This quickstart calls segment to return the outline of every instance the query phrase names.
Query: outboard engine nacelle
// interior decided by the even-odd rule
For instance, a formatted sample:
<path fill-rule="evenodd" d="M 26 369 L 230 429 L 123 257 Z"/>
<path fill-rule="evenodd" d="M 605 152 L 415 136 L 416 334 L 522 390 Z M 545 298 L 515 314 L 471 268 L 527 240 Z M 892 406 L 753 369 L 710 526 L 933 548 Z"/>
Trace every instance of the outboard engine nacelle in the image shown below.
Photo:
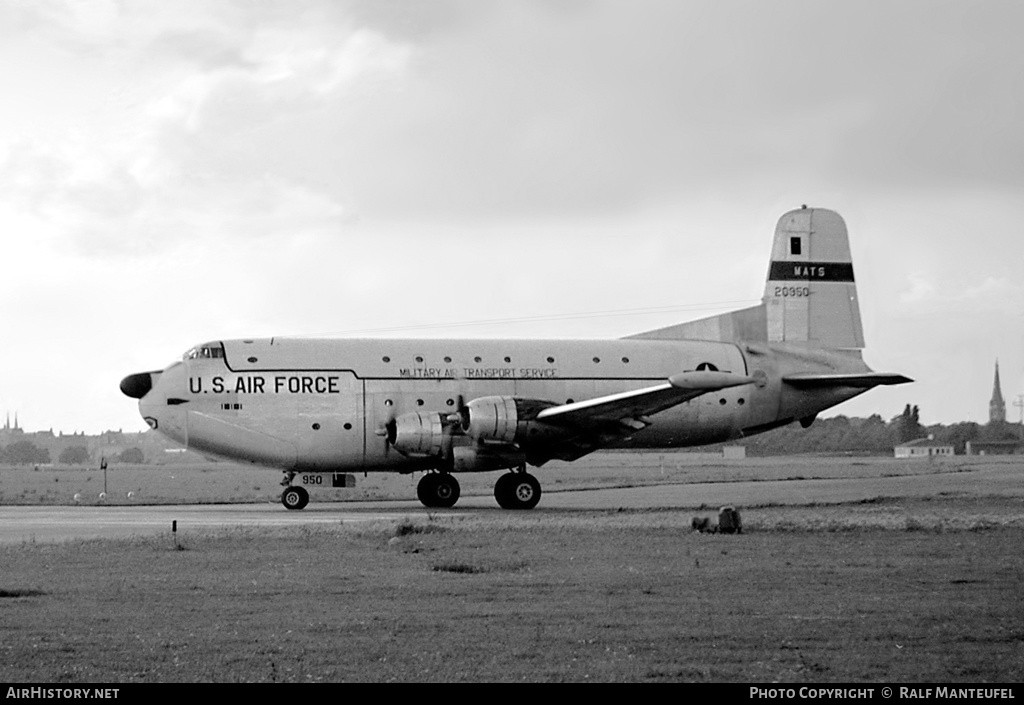
<path fill-rule="evenodd" d="M 468 403 L 463 413 L 462 424 L 463 433 L 478 440 L 486 440 L 510 443 L 514 441 L 516 435 L 519 417 L 516 400 L 512 397 L 496 396 L 476 398 Z"/>
<path fill-rule="evenodd" d="M 409 456 L 431 457 L 442 455 L 445 441 L 444 427 L 440 413 L 413 412 L 398 416 L 386 425 L 387 438 L 389 443 L 402 454 Z"/>
<path fill-rule="evenodd" d="M 475 399 L 469 402 L 462 411 L 461 429 L 464 434 L 479 442 L 507 444 L 518 443 L 524 440 L 529 432 L 533 441 L 562 434 L 562 430 L 544 423 L 535 421 L 537 415 L 541 410 L 557 405 L 552 402 L 503 396 L 489 396 Z"/>

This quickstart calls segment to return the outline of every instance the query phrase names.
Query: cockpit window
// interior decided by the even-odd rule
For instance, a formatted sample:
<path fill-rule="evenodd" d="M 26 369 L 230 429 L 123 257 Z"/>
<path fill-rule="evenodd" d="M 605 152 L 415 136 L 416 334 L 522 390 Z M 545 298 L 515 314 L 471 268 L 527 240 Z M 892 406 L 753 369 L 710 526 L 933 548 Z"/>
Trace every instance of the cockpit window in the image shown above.
<path fill-rule="evenodd" d="M 224 358 L 224 351 L 223 346 L 219 343 L 211 343 L 198 346 L 191 349 L 184 354 L 183 359 L 187 360 L 204 359 Z"/>

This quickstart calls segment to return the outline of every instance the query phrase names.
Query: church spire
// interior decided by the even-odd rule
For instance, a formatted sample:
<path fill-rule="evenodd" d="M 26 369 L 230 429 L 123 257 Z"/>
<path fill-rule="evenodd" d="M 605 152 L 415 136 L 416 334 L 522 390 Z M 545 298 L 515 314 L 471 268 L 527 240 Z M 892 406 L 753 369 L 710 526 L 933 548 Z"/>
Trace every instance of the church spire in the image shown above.
<path fill-rule="evenodd" d="M 990 403 L 990 423 L 1000 423 L 1006 421 L 1006 412 L 1005 403 L 1001 391 L 998 361 L 996 359 L 993 391 Z"/>

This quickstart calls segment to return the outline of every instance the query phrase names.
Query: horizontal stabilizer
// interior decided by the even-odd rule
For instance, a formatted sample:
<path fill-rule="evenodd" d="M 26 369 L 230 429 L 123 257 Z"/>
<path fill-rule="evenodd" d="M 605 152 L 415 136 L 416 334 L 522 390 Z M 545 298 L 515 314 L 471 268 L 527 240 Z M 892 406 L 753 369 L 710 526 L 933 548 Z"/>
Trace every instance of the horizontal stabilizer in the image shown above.
<path fill-rule="evenodd" d="M 889 373 L 832 374 L 831 374 L 798 373 L 783 377 L 783 382 L 792 386 L 805 389 L 813 389 L 833 387 L 871 388 L 882 385 L 894 385 L 913 382 L 913 380 L 902 375 Z"/>

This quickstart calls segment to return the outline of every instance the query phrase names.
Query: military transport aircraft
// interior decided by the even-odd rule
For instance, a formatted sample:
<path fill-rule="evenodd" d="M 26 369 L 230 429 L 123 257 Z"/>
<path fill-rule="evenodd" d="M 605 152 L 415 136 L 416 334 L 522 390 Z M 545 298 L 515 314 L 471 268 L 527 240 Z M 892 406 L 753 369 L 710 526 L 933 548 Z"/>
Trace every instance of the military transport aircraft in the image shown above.
<path fill-rule="evenodd" d="M 874 372 L 862 361 L 863 336 L 845 221 L 834 211 L 804 207 L 784 214 L 777 224 L 763 301 L 757 306 L 614 340 L 398 340 L 269 338 L 216 341 L 197 345 L 167 369 L 130 375 L 119 384 L 124 394 L 139 400 L 140 413 L 152 428 L 198 452 L 284 470 L 282 502 L 288 509 L 303 509 L 310 496 L 295 476 L 314 487 L 326 477 L 354 471 L 425 472 L 418 485 L 418 498 L 426 507 L 452 507 L 460 495 L 457 473 L 505 470 L 493 487 L 497 503 L 505 509 L 532 509 L 541 497 L 541 485 L 526 469 L 554 459 L 571 461 L 603 448 L 664 448 L 694 446 L 737 439 L 798 421 L 807 428 L 819 412 L 873 388 L 912 381 L 902 375 Z"/>

